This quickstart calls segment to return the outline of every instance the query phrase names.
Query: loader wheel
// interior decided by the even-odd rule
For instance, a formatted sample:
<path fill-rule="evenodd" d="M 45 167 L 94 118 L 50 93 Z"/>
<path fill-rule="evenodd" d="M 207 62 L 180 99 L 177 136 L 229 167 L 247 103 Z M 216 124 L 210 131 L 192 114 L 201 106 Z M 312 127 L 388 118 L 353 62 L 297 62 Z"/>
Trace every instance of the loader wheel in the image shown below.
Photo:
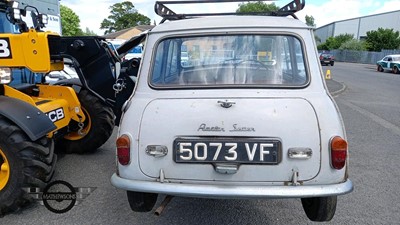
<path fill-rule="evenodd" d="M 8 212 L 16 211 L 33 200 L 23 189 L 33 187 L 44 188 L 51 179 L 54 173 L 56 158 L 54 151 L 54 144 L 52 140 L 45 137 L 33 142 L 29 138 L 20 128 L 3 117 L 0 116 L 0 190 L 0 217 Z"/>
<path fill-rule="evenodd" d="M 78 96 L 81 106 L 86 118 L 81 129 L 76 121 L 72 121 L 69 125 L 69 133 L 67 134 L 57 142 L 57 149 L 69 153 L 77 153 L 81 154 L 86 153 L 93 152 L 106 142 L 111 135 L 114 127 L 114 115 L 112 109 L 101 102 L 101 100 L 91 94 L 86 90 L 81 90 Z"/>

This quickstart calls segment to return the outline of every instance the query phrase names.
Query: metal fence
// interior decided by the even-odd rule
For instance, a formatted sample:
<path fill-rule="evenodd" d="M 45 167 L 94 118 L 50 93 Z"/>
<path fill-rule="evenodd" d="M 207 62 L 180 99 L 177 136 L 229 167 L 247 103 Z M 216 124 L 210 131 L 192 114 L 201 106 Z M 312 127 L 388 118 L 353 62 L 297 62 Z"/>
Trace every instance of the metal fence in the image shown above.
<path fill-rule="evenodd" d="M 376 64 L 376 62 L 380 60 L 387 55 L 394 54 L 400 54 L 400 50 L 383 50 L 380 52 L 358 51 L 352 50 L 331 50 L 333 51 L 329 51 L 335 56 L 335 61 L 346 62 L 358 63 L 369 64 Z"/>

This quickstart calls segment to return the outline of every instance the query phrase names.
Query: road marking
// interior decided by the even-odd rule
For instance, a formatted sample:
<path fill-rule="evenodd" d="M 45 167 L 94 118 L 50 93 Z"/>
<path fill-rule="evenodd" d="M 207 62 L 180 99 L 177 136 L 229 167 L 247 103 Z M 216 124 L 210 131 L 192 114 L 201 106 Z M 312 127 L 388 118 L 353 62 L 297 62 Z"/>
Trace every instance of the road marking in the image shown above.
<path fill-rule="evenodd" d="M 399 136 L 400 136 L 400 127 L 399 127 L 388 121 L 366 110 L 359 107 L 352 103 L 342 99 L 341 98 L 340 102 L 354 110 L 367 117 L 371 119 L 375 122 L 388 129 Z"/>
<path fill-rule="evenodd" d="M 343 83 L 339 82 L 342 86 L 342 87 L 341 89 L 330 93 L 333 97 L 336 97 L 347 89 L 347 86 Z"/>

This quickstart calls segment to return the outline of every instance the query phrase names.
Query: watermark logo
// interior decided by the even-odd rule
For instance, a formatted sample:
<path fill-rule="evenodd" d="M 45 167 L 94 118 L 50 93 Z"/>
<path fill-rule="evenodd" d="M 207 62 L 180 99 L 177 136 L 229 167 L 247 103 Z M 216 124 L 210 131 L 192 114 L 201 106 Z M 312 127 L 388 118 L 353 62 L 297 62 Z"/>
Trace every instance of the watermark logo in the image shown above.
<path fill-rule="evenodd" d="M 41 204 L 45 206 L 51 212 L 60 214 L 65 213 L 72 209 L 75 206 L 79 204 L 97 188 L 93 187 L 73 187 L 70 183 L 61 180 L 57 180 L 50 183 L 42 190 L 39 188 L 26 188 L 27 193 L 31 196 Z"/>

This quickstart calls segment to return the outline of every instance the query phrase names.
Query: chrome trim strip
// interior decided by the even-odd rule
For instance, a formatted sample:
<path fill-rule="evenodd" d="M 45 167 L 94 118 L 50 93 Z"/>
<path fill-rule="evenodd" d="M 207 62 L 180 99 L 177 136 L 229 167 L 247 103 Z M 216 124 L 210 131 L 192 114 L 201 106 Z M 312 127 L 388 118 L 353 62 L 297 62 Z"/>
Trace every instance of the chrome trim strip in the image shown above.
<path fill-rule="evenodd" d="M 220 198 L 224 199 L 229 198 L 292 198 L 318 197 L 349 194 L 353 189 L 353 184 L 351 180 L 347 180 L 346 182 L 337 184 L 317 185 L 282 186 L 282 185 L 269 186 L 253 185 L 241 186 L 198 184 L 168 183 L 168 182 L 161 183 L 157 181 L 152 181 L 130 180 L 121 178 L 114 173 L 111 178 L 111 182 L 113 186 L 126 190 L 133 191 L 167 194 L 177 196 L 213 198 Z"/>

